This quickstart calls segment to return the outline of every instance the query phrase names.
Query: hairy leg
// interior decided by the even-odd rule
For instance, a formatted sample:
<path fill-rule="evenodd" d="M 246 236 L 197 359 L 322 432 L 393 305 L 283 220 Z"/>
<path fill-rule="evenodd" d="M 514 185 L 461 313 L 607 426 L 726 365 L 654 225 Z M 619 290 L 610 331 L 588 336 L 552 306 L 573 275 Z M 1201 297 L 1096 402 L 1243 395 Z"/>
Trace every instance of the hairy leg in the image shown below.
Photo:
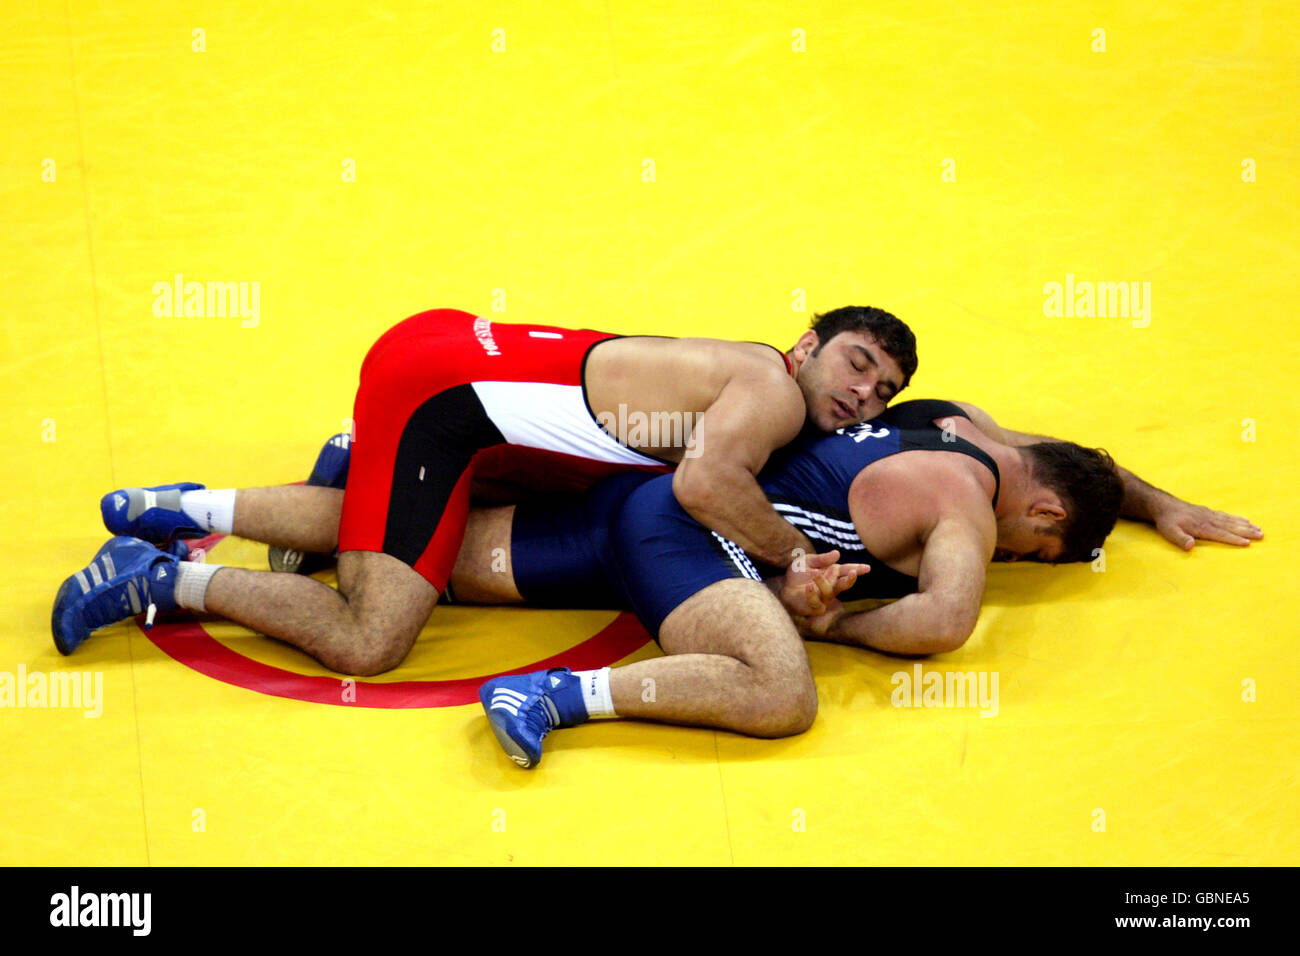
<path fill-rule="evenodd" d="M 722 728 L 760 737 L 777 737 L 800 733 L 810 727 L 817 711 L 817 696 L 804 645 L 786 611 L 762 583 L 746 579 L 729 579 L 713 584 L 681 604 L 663 621 L 659 642 L 668 656 L 611 670 L 611 693 L 618 716 L 671 723 Z"/>
<path fill-rule="evenodd" d="M 515 510 L 514 506 L 487 508 L 471 508 L 466 530 L 451 578 L 451 587 L 458 602 L 477 604 L 520 604 L 524 600 L 516 588 L 511 565 L 511 529 Z"/>
<path fill-rule="evenodd" d="M 241 537 L 277 546 L 305 551 L 328 553 L 336 549 L 344 492 L 340 489 L 302 485 L 288 485 L 237 490 L 233 533 Z"/>
<path fill-rule="evenodd" d="M 439 592 L 405 563 L 383 553 L 351 551 L 339 555 L 339 590 L 308 577 L 223 567 L 210 579 L 205 599 L 206 609 L 299 648 L 336 672 L 365 676 L 392 669 L 404 660 L 436 603 Z"/>
<path fill-rule="evenodd" d="M 238 490 L 233 533 L 241 537 L 286 548 L 327 553 L 336 549 L 344 491 L 338 489 L 301 485 L 290 485 Z M 515 585 L 510 563 L 511 545 L 510 533 L 515 507 L 511 506 L 471 509 L 465 534 L 451 579 L 452 587 L 459 601 L 475 604 L 516 604 L 524 602 Z"/>

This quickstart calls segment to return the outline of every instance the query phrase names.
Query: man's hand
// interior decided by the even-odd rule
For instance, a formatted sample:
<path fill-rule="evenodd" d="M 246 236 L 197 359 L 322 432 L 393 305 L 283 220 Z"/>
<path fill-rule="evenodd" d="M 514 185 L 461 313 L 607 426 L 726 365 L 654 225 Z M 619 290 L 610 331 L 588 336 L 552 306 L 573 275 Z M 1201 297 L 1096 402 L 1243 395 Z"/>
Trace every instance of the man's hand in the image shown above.
<path fill-rule="evenodd" d="M 1168 502 L 1155 507 L 1152 519 L 1159 533 L 1172 543 L 1185 550 L 1193 549 L 1196 539 L 1217 541 L 1238 546 L 1248 546 L 1252 540 L 1260 540 L 1263 536 L 1262 530 L 1247 519 L 1189 503 L 1168 495 Z"/>
<path fill-rule="evenodd" d="M 836 564 L 840 552 L 833 550 L 829 552 L 803 555 L 795 560 L 782 578 L 773 579 L 769 585 L 803 634 L 806 627 L 814 629 L 816 633 L 823 633 L 844 610 L 836 596 L 852 587 L 860 575 L 870 572 L 869 566 L 864 564 Z"/>

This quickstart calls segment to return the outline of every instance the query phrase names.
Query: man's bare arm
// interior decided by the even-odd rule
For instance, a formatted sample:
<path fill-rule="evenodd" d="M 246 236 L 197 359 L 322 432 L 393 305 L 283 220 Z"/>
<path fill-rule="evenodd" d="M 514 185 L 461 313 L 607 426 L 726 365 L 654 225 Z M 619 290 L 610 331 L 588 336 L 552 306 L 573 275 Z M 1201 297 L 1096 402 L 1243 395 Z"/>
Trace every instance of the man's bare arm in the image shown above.
<path fill-rule="evenodd" d="M 1115 468 L 1124 485 L 1124 498 L 1121 510 L 1122 517 L 1153 524 L 1167 540 L 1185 550 L 1191 550 L 1197 538 L 1244 546 L 1263 537 L 1262 530 L 1245 518 L 1189 503 L 1153 486 L 1117 464 Z M 957 402 L 981 432 L 1005 444 L 1017 446 L 1057 440 L 1046 436 L 1018 432 L 998 426 L 989 414 L 976 406 Z"/>
<path fill-rule="evenodd" d="M 925 655 L 949 652 L 962 646 L 976 627 L 983 595 L 986 569 L 992 548 L 989 531 L 970 519 L 956 516 L 941 520 L 927 538 L 918 576 L 918 592 L 874 610 L 841 615 L 819 634 L 816 623 L 804 632 L 808 638 L 856 645 L 890 653 Z"/>
<path fill-rule="evenodd" d="M 776 567 L 787 567 L 797 554 L 815 551 L 808 538 L 776 513 L 755 478 L 773 451 L 797 437 L 807 414 L 801 394 L 782 368 L 730 380 L 698 422 L 688 451 L 673 474 L 673 492 L 681 506 L 699 522 L 737 543 L 747 552 Z"/>

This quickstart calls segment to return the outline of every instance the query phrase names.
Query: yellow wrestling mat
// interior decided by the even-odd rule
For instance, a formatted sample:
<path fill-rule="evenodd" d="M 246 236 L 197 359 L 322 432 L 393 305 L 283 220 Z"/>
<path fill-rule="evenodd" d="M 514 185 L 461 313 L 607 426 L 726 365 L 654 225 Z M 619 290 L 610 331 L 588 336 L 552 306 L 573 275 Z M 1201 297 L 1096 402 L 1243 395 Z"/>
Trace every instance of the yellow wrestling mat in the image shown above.
<path fill-rule="evenodd" d="M 1298 411 L 1295 276 L 1300 273 L 1299 16 L 1290 2 L 1068 4 L 1042 5 L 779 3 L 607 3 L 105 4 L 8 4 L 0 18 L 4 296 L 0 494 L 0 679 L 48 688 L 47 699 L 7 697 L 0 713 L 0 864 L 1297 864 Z M 972 400 L 1007 425 L 1104 446 L 1141 476 L 1183 497 L 1252 518 L 1267 538 L 1245 550 L 1205 543 L 1184 555 L 1147 527 L 1121 522 L 1099 567 L 995 567 L 978 631 L 960 652 L 922 662 L 922 673 L 974 672 L 999 681 L 994 707 L 892 707 L 896 672 L 914 676 L 914 662 L 836 646 L 811 646 L 822 710 L 811 732 L 782 742 L 618 720 L 552 735 L 542 767 L 524 773 L 501 754 L 477 705 L 394 708 L 300 701 L 217 679 L 173 658 L 131 622 L 100 632 L 68 659 L 54 651 L 48 621 L 55 590 L 105 539 L 96 504 L 108 489 L 184 480 L 234 488 L 304 479 L 323 439 L 344 427 L 364 350 L 387 327 L 424 308 L 457 307 L 507 321 L 762 340 L 787 348 L 816 312 L 847 304 L 884 306 L 916 329 L 921 367 L 908 396 Z M 405 666 L 368 684 L 466 679 L 563 653 L 605 629 L 612 613 L 440 608 Z M 294 650 L 213 620 L 205 646 L 297 681 L 339 682 Z M 175 316 L 176 283 L 242 283 L 244 311 Z M 1137 283 L 1133 299 L 1053 315 L 1051 284 Z M 93 705 L 55 707 L 58 671 L 85 672 Z M 264 548 L 229 538 L 212 559 L 262 568 Z"/>

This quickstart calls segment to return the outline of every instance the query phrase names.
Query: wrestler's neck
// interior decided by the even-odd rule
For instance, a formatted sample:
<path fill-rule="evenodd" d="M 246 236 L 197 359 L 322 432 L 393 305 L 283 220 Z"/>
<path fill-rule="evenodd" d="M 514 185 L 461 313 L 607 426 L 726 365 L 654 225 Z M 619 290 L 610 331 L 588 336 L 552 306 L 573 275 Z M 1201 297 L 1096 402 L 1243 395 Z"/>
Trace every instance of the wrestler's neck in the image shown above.
<path fill-rule="evenodd" d="M 1031 496 L 1033 489 L 1029 465 L 1020 449 L 998 443 L 992 443 L 992 447 L 985 446 L 984 450 L 994 459 L 999 471 L 1000 487 L 997 504 L 994 510 L 995 517 L 1000 519 L 1022 514 Z"/>
<path fill-rule="evenodd" d="M 985 434 L 967 418 L 945 418 L 933 420 L 937 427 L 954 429 L 958 437 L 982 450 L 992 458 L 998 469 L 998 501 L 994 514 L 999 517 L 1013 513 L 1026 499 L 1029 489 L 1029 471 L 1026 459 L 1018 448 L 999 442 Z M 982 476 L 990 474 L 984 466 L 975 464 L 975 470 Z"/>

